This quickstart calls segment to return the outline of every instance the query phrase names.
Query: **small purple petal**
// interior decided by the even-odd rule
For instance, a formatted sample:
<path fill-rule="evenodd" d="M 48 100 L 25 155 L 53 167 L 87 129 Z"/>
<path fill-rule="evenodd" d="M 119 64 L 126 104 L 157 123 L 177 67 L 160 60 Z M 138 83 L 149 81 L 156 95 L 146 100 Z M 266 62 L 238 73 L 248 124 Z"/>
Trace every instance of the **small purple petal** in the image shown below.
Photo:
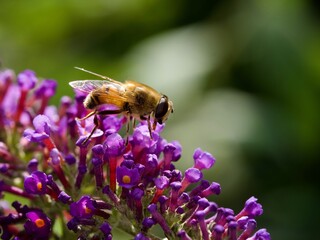
<path fill-rule="evenodd" d="M 257 216 L 260 216 L 263 212 L 262 205 L 257 202 L 257 198 L 253 197 L 251 197 L 246 201 L 244 209 L 242 210 L 242 214 L 248 215 L 248 216 L 253 218 Z"/>
<path fill-rule="evenodd" d="M 143 233 L 139 233 L 135 236 L 134 240 L 150 240 L 150 238 L 146 237 Z"/>
<path fill-rule="evenodd" d="M 92 148 L 92 150 L 93 154 L 97 156 L 102 156 L 104 153 L 103 145 L 102 144 L 98 144 L 96 145 Z"/>
<path fill-rule="evenodd" d="M 5 70 L 0 72 L 0 88 L 7 84 L 12 82 L 15 78 L 15 74 L 12 70 L 8 69 Z"/>
<path fill-rule="evenodd" d="M 31 172 L 37 171 L 38 165 L 39 164 L 37 159 L 33 159 L 31 160 L 30 160 L 27 167 L 28 169 L 29 174 L 33 173 Z"/>
<path fill-rule="evenodd" d="M 38 80 L 34 72 L 30 70 L 26 70 L 18 74 L 17 79 L 18 84 L 21 88 L 22 90 L 26 91 L 31 89 L 35 87 L 35 83 L 36 84 Z"/>
<path fill-rule="evenodd" d="M 34 118 L 33 123 L 34 127 L 36 132 L 39 133 L 46 133 L 48 136 L 50 133 L 50 126 L 51 124 L 49 118 L 45 115 L 38 115 Z"/>
<path fill-rule="evenodd" d="M 155 222 L 152 218 L 148 217 L 149 218 L 145 218 L 142 222 L 142 226 L 143 224 L 144 228 L 148 229 L 152 227 L 155 223 Z"/>
<path fill-rule="evenodd" d="M 65 157 L 65 161 L 70 165 L 77 163 L 76 162 L 76 158 L 73 156 L 75 155 L 69 154 L 66 156 Z"/>
<path fill-rule="evenodd" d="M 221 187 L 219 183 L 213 182 L 212 182 L 210 186 L 206 189 L 205 189 L 201 192 L 201 196 L 203 197 L 207 197 L 213 194 L 218 195 L 219 195 L 221 191 Z"/>
<path fill-rule="evenodd" d="M 45 133 L 38 133 L 32 129 L 25 129 L 23 133 L 23 137 L 27 139 L 28 141 L 35 142 L 41 142 L 46 139 L 49 138 L 49 135 Z"/>
<path fill-rule="evenodd" d="M 169 183 L 169 179 L 167 177 L 163 176 L 160 177 L 154 180 L 154 182 L 157 188 L 163 190 L 163 189 L 168 187 Z"/>
<path fill-rule="evenodd" d="M 165 146 L 164 147 L 163 153 L 166 155 L 169 154 L 172 162 L 173 160 L 174 162 L 180 159 L 182 150 L 182 148 L 179 142 L 178 141 L 174 141 L 171 143 L 169 143 Z"/>
<path fill-rule="evenodd" d="M 199 169 L 195 168 L 190 168 L 185 171 L 185 178 L 187 178 L 190 183 L 194 183 L 200 181 L 202 179 L 203 175 L 201 171 Z"/>
<path fill-rule="evenodd" d="M 18 86 L 14 85 L 10 85 L 6 91 L 6 93 L 2 102 L 2 110 L 3 110 L 5 115 L 8 116 L 12 116 L 17 113 L 16 112 L 18 104 L 18 99 L 20 98 L 21 94 L 21 92 Z"/>
<path fill-rule="evenodd" d="M 105 153 L 108 157 L 115 157 L 120 155 L 123 154 L 123 153 L 125 149 L 125 142 L 124 140 L 119 134 L 115 133 L 108 136 L 103 145 L 104 145 Z"/>
<path fill-rule="evenodd" d="M 42 81 L 40 85 L 35 91 L 35 96 L 38 98 L 47 97 L 45 98 L 52 97 L 55 93 L 57 85 L 57 82 L 54 80 L 48 79 L 46 79 Z"/>
<path fill-rule="evenodd" d="M 212 167 L 214 164 L 216 160 L 215 159 L 210 153 L 202 151 L 200 148 L 197 148 L 195 151 L 193 156 L 194 160 L 194 167 L 199 169 L 200 170 L 204 169 L 208 169 Z"/>
<path fill-rule="evenodd" d="M 0 164 L 0 173 L 6 173 L 10 167 L 10 165 L 9 164 L 1 163 Z"/>
<path fill-rule="evenodd" d="M 139 188 L 136 188 L 132 190 L 131 195 L 132 196 L 134 200 L 141 200 L 142 196 L 143 198 L 144 192 L 144 191 Z"/>
<path fill-rule="evenodd" d="M 246 239 L 249 240 L 271 240 L 271 236 L 270 235 L 267 231 L 266 229 L 261 229 L 257 231 L 252 237 Z"/>
<path fill-rule="evenodd" d="M 60 162 L 60 153 L 58 149 L 57 148 L 53 148 L 50 152 L 49 156 L 50 156 L 52 164 L 55 165 L 59 164 Z"/>
<path fill-rule="evenodd" d="M 100 229 L 106 237 L 107 236 L 110 234 L 111 234 L 111 232 L 112 228 L 108 222 L 105 222 L 101 224 Z"/>
<path fill-rule="evenodd" d="M 63 191 L 61 191 L 58 197 L 59 200 L 63 203 L 68 204 L 71 200 L 72 202 L 71 196 L 70 196 L 66 193 Z"/>

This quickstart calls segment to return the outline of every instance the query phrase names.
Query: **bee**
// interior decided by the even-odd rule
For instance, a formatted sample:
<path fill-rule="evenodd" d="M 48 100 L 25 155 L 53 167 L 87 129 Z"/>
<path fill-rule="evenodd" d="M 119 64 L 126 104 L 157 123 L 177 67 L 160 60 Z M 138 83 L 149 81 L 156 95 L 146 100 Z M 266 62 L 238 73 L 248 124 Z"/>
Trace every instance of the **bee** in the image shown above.
<path fill-rule="evenodd" d="M 152 130 L 155 130 L 157 123 L 161 124 L 165 122 L 170 114 L 173 113 L 173 103 L 169 100 L 167 96 L 144 84 L 129 80 L 123 83 L 102 75 L 81 68 L 75 67 L 77 69 L 98 76 L 104 80 L 80 80 L 69 82 L 69 85 L 73 88 L 88 94 L 83 103 L 86 109 L 94 110 L 79 120 L 86 119 L 94 115 L 94 123 L 95 125 L 88 137 L 85 139 L 84 143 L 88 141 L 94 132 L 98 128 L 99 122 L 96 115 L 104 115 L 123 114 L 128 118 L 127 129 L 127 143 L 128 141 L 128 135 L 130 120 L 134 120 L 147 121 L 151 139 L 152 137 Z M 111 110 L 99 110 L 99 106 L 104 104 L 114 105 L 115 109 Z M 152 127 L 151 125 L 151 121 L 153 121 Z"/>

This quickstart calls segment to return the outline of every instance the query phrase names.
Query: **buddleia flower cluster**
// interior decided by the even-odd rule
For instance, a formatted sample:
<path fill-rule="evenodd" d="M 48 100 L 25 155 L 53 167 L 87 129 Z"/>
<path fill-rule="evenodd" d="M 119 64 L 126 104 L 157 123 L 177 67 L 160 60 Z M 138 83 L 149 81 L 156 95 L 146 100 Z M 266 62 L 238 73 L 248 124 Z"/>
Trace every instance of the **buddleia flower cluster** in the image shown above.
<path fill-rule="evenodd" d="M 216 160 L 211 154 L 199 148 L 194 151 L 193 157 L 194 163 L 186 171 L 181 171 L 173 165 L 181 158 L 182 146 L 176 141 L 169 142 L 160 136 L 164 126 L 158 124 L 151 137 L 146 123 L 142 122 L 134 128 L 126 141 L 125 126 L 128 120 L 126 116 L 99 116 L 99 129 L 95 131 L 89 141 L 85 141 L 95 125 L 92 117 L 85 120 L 78 120 L 88 114 L 88 110 L 83 107 L 85 95 L 76 91 L 74 99 L 67 96 L 61 98 L 58 107 L 47 104 L 55 92 L 58 84 L 53 80 L 47 79 L 40 80 L 32 70 L 26 70 L 16 75 L 12 70 L 0 71 L 0 235 L 3 240 L 16 239 L 109 239 L 116 238 L 114 229 L 119 229 L 131 235 L 131 239 L 139 240 L 156 239 L 178 239 L 187 240 L 192 239 L 269 240 L 270 236 L 266 229 L 258 229 L 255 218 L 262 214 L 262 207 L 254 196 L 245 201 L 242 211 L 235 213 L 232 209 L 223 207 L 212 201 L 221 191 L 220 184 L 203 179 L 203 172 L 213 167 Z"/>

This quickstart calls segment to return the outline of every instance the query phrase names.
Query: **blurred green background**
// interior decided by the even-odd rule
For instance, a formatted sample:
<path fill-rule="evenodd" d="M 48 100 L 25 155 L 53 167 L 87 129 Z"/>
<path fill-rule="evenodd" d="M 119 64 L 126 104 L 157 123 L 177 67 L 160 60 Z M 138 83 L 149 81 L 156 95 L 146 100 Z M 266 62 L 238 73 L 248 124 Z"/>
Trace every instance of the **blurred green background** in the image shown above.
<path fill-rule="evenodd" d="M 221 196 L 213 198 L 219 205 L 239 211 L 250 196 L 254 195 L 264 207 L 264 214 L 258 218 L 258 227 L 268 229 L 274 239 L 312 239 L 316 236 L 320 213 L 319 206 L 319 160 L 320 46 L 320 1 L 294 0 L 194 0 L 94 0 L 90 1 L 72 0 L 59 1 L 49 0 L 0 0 L 0 59 L 2 68 L 12 68 L 17 72 L 29 68 L 34 70 L 41 77 L 56 79 L 59 83 L 58 96 L 53 99 L 54 104 L 58 103 L 61 95 L 74 95 L 67 82 L 78 79 L 94 79 L 95 77 L 76 70 L 73 66 L 79 66 L 119 80 L 132 79 L 145 83 L 168 95 L 175 103 L 175 112 L 168 121 L 163 136 L 169 140 L 179 140 L 183 147 L 183 156 L 179 166 L 184 169 L 192 165 L 192 155 L 195 148 L 199 147 L 212 153 L 217 159 L 216 165 L 209 171 L 205 172 L 206 177 L 221 184 L 222 188 Z"/>

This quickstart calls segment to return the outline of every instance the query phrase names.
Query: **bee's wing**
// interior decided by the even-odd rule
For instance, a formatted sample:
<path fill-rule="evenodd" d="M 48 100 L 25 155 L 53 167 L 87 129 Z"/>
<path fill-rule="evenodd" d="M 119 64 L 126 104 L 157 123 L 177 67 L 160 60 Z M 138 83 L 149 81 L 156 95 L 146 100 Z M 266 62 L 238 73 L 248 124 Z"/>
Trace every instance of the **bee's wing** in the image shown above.
<path fill-rule="evenodd" d="M 107 80 L 76 80 L 78 81 L 73 81 L 69 83 L 71 87 L 78 90 L 86 93 L 90 93 L 94 91 L 95 96 L 98 98 L 100 104 L 109 104 L 117 106 L 120 109 L 122 109 L 124 102 L 128 102 L 129 101 L 125 95 L 126 90 L 124 84 L 120 82 L 111 82 Z"/>
<path fill-rule="evenodd" d="M 83 92 L 88 93 L 92 92 L 93 90 L 97 90 L 102 88 L 107 85 L 112 85 L 119 89 L 123 88 L 123 84 L 119 82 L 111 82 L 107 80 L 78 80 L 70 82 L 69 81 L 69 85 L 73 88 Z"/>

